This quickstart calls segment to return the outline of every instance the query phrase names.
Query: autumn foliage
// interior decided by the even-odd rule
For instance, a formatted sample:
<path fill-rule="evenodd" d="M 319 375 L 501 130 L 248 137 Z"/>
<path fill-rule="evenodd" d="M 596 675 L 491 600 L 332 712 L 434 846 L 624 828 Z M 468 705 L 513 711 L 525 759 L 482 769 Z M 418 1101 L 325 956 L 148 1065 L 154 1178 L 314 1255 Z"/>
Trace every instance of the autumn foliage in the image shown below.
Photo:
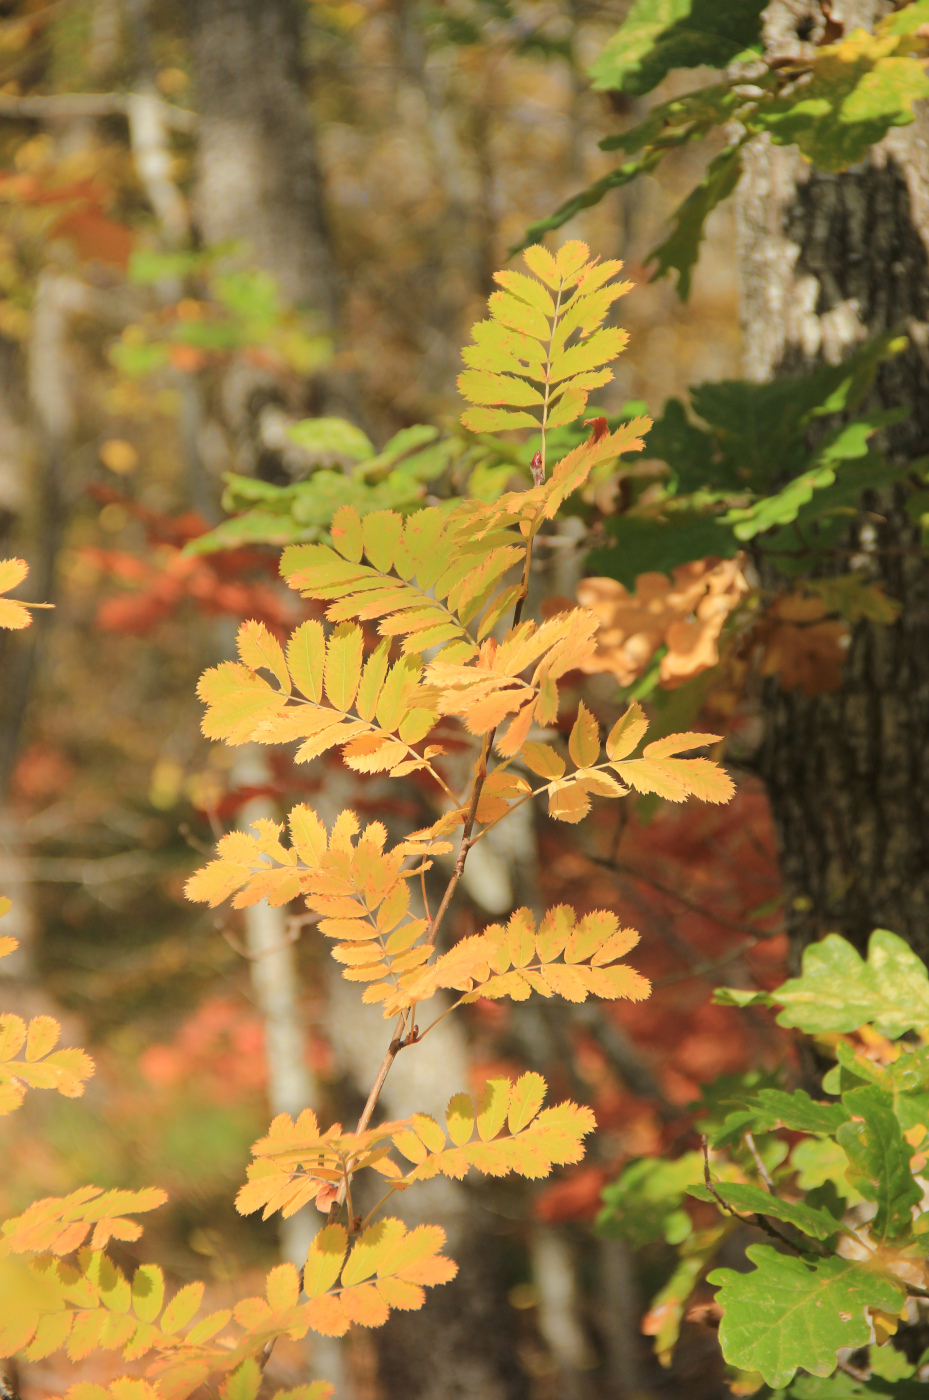
<path fill-rule="evenodd" d="M 456 1273 L 439 1226 L 408 1227 L 381 1211 L 391 1197 L 437 1175 L 548 1176 L 553 1166 L 578 1163 L 595 1122 L 591 1109 L 568 1101 L 543 1107 L 548 1086 L 539 1074 L 490 1078 L 477 1101 L 454 1086 L 443 1125 L 425 1114 L 372 1125 L 379 1090 L 398 1053 L 414 1053 L 437 1019 L 463 1003 L 529 997 L 641 1001 L 649 981 L 623 960 L 639 939 L 610 912 L 554 907 L 539 922 L 525 909 L 443 950 L 438 939 L 471 848 L 518 806 L 543 795 L 555 820 L 577 823 L 597 798 L 614 799 L 630 791 L 721 803 L 734 791 L 727 775 L 707 758 L 684 756 L 717 740 L 715 734 L 675 733 L 639 749 L 648 724 L 635 702 L 606 736 L 581 702 L 563 746 L 556 736 L 565 679 L 595 656 L 601 618 L 587 607 L 570 608 L 539 623 L 523 619 L 534 541 L 597 463 L 640 448 L 647 418 L 591 435 L 553 464 L 545 462 L 546 433 L 581 416 L 590 389 L 605 383 L 626 335 L 601 325 L 611 305 L 629 286 L 613 280 L 621 265 L 596 261 L 575 241 L 555 255 L 531 248 L 525 273 L 499 273 L 488 320 L 477 324 L 460 384 L 474 432 L 537 426 L 544 437 L 538 483 L 487 503 L 465 499 L 412 512 L 337 510 L 327 543 L 292 546 L 280 561 L 285 581 L 324 614 L 302 622 L 283 643 L 259 620 L 242 624 L 237 659 L 207 670 L 200 683 L 205 735 L 234 745 L 295 743 L 298 764 L 337 748 L 355 774 L 423 777 L 431 786 L 435 820 L 392 844 L 385 825 L 343 810 L 328 827 L 310 805 L 298 804 L 284 828 L 267 819 L 221 837 L 214 859 L 188 881 L 188 897 L 214 905 L 305 902 L 343 975 L 395 1020 L 381 1072 L 355 1130 L 321 1126 L 313 1112 L 278 1116 L 257 1143 L 236 1203 L 240 1212 L 290 1215 L 313 1203 L 329 1217 L 312 1242 L 302 1274 L 289 1263 L 269 1272 L 264 1293 L 198 1319 L 203 1285 L 189 1283 L 168 1300 L 161 1270 L 146 1264 L 129 1279 L 107 1256 L 107 1243 L 139 1236 L 131 1215 L 158 1207 L 165 1193 L 83 1190 L 38 1202 L 2 1227 L 0 1290 L 9 1303 L 0 1330 L 1 1352 L 37 1359 L 62 1348 L 75 1360 L 100 1347 L 145 1362 L 150 1381 L 116 1382 L 112 1395 L 181 1400 L 211 1376 L 235 1376 L 229 1397 L 251 1391 L 255 1362 L 280 1336 L 341 1335 L 351 1326 L 380 1327 L 393 1309 L 420 1309 L 427 1289 Z M 12 1062 L 9 1108 L 31 1082 L 78 1094 L 91 1067 L 81 1051 L 53 1051 L 57 1031 L 43 1017 L 28 1030 L 8 1017 L 6 1064 L 25 1043 L 25 1060 Z M 365 1170 L 382 1177 L 382 1199 L 364 1220 L 353 1212 L 352 1183 Z M 440 904 L 431 912 L 421 878 L 443 854 L 455 857 Z M 467 779 L 448 761 L 447 734 L 471 752 Z M 71 1400 L 100 1400 L 96 1388 L 77 1385 Z M 10 587 L 24 575 L 7 564 Z M 24 626 L 14 602 L 8 622 Z"/>

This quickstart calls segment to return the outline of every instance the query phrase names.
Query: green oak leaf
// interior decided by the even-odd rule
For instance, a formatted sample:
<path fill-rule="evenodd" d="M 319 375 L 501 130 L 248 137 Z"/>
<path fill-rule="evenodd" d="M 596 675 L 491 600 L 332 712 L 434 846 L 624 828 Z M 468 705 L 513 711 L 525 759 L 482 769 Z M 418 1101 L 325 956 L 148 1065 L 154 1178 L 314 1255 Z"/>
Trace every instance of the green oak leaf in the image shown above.
<path fill-rule="evenodd" d="M 719 523 L 718 518 L 705 512 L 669 509 L 664 519 L 629 514 L 609 517 L 605 523 L 607 532 L 615 542 L 611 546 L 598 548 L 588 554 L 586 564 L 589 573 L 619 579 L 626 587 L 634 589 L 637 576 L 644 572 L 670 573 L 677 565 L 713 555 L 731 559 L 739 552 L 740 544 L 729 527 Z"/>
<path fill-rule="evenodd" d="M 809 76 L 804 75 L 788 94 L 759 105 L 754 120 L 757 127 L 768 131 L 775 145 L 797 145 L 804 156 L 822 170 L 838 172 L 865 158 L 871 146 L 884 137 L 890 128 L 913 122 L 912 102 L 929 96 L 929 79 L 920 60 L 894 52 L 902 41 L 893 35 L 871 35 L 860 28 L 837 43 L 817 49 Z"/>
<path fill-rule="evenodd" d="M 732 120 L 747 104 L 745 95 L 734 92 L 734 83 L 721 83 L 695 90 L 654 107 L 643 122 L 624 132 L 609 136 L 600 141 L 599 146 L 603 151 L 622 150 L 630 154 L 654 145 L 675 147 L 708 133 L 711 128 Z"/>
<path fill-rule="evenodd" d="M 624 22 L 589 70 L 596 90 L 619 90 L 639 97 L 653 89 L 672 69 L 702 66 L 722 68 L 748 48 L 761 45 L 761 15 L 767 0 L 634 0 Z"/>
<path fill-rule="evenodd" d="M 791 1131 L 832 1135 L 842 1123 L 848 1121 L 849 1113 L 841 1104 L 815 1102 L 803 1089 L 791 1092 L 765 1087 L 756 1094 L 739 1100 L 739 1109 L 723 1125 L 722 1131 L 713 1141 L 713 1146 L 718 1147 L 737 1141 L 748 1131 L 755 1133 L 767 1133 L 780 1126 Z"/>
<path fill-rule="evenodd" d="M 892 1381 L 873 1375 L 866 1381 L 858 1380 L 846 1374 L 839 1372 L 829 1378 L 798 1377 L 785 1392 L 777 1392 L 776 1400 L 812 1400 L 872 1400 L 876 1397 L 883 1397 L 887 1400 L 920 1400 L 925 1394 L 925 1386 L 919 1382 L 905 1380 Z"/>
<path fill-rule="evenodd" d="M 748 1275 L 718 1268 L 707 1279 L 720 1288 L 715 1298 L 723 1310 L 719 1339 L 725 1359 L 732 1365 L 759 1372 L 771 1388 L 784 1388 L 800 1367 L 818 1377 L 833 1372 L 837 1350 L 863 1346 L 871 1336 L 865 1307 L 898 1312 L 904 1295 L 900 1285 L 863 1264 L 838 1257 L 802 1258 L 785 1255 L 766 1245 L 752 1245 L 745 1252 L 757 1267 Z"/>
<path fill-rule="evenodd" d="M 773 1001 L 784 1007 L 777 1017 L 778 1023 L 813 1035 L 832 1032 L 849 1032 L 871 1023 L 883 1034 L 893 1038 L 929 1025 L 929 974 L 924 964 L 901 938 L 886 930 L 875 930 L 869 939 L 867 961 L 863 960 L 850 943 L 835 933 L 804 950 L 801 977 L 789 980 L 770 994 Z"/>
<path fill-rule="evenodd" d="M 834 1235 L 841 1228 L 834 1217 L 829 1212 L 798 1202 L 789 1202 L 750 1183 L 728 1183 L 714 1182 L 713 1190 L 698 1186 L 689 1188 L 688 1194 L 705 1201 L 712 1201 L 716 1198 L 714 1192 L 738 1213 L 762 1215 L 788 1223 L 815 1239 L 824 1240 Z"/>
<path fill-rule="evenodd" d="M 867 441 L 876 431 L 899 421 L 906 416 L 906 410 L 886 410 L 874 412 L 843 426 L 827 436 L 815 452 L 813 469 L 790 481 L 777 493 L 767 496 L 749 507 L 730 510 L 724 518 L 739 539 L 747 540 L 764 531 L 792 522 L 813 498 L 815 493 L 833 485 L 836 480 L 836 464 L 866 457 L 868 453 Z"/>
<path fill-rule="evenodd" d="M 851 1180 L 866 1199 L 877 1203 L 878 1209 L 870 1228 L 871 1236 L 880 1242 L 909 1230 L 911 1223 L 911 1207 L 920 1203 L 923 1191 L 914 1179 L 909 1166 L 912 1150 L 905 1140 L 889 1094 L 875 1084 L 846 1091 L 842 1100 L 849 1113 L 863 1121 L 850 1121 L 839 1127 L 834 1136 L 849 1158 Z"/>

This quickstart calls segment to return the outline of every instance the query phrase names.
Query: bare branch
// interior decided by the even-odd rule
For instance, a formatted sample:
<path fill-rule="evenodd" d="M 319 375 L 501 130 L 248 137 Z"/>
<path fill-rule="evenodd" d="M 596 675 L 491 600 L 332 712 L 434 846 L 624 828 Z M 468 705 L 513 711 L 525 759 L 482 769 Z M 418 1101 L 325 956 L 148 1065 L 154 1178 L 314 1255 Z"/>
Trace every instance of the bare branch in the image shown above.
<path fill-rule="evenodd" d="M 71 120 L 83 118 L 100 118 L 117 115 L 125 117 L 128 121 L 136 93 L 102 93 L 98 94 L 76 94 L 16 96 L 0 93 L 0 117 L 15 120 Z M 150 100 L 158 105 L 161 120 L 174 130 L 191 133 L 196 129 L 198 117 L 195 112 L 175 106 L 153 96 Z"/>

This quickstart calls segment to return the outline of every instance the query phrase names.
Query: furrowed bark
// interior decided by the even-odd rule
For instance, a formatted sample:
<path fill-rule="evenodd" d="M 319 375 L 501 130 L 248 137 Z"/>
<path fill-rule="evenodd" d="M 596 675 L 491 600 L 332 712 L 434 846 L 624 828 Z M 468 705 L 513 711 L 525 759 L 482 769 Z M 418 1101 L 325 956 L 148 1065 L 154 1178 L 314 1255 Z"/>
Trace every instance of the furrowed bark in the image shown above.
<path fill-rule="evenodd" d="M 828 931 L 838 931 L 862 950 L 875 926 L 897 931 L 925 958 L 929 954 L 929 575 L 920 546 L 920 525 L 907 513 L 915 488 L 903 484 L 884 494 L 868 493 L 850 533 L 848 548 L 861 550 L 853 565 L 903 605 L 892 627 L 862 621 L 853 627 L 840 690 L 812 697 L 767 681 L 763 696 L 764 735 L 757 761 L 769 795 L 778 839 L 793 957 Z M 842 359 L 860 341 L 886 330 L 908 335 L 908 350 L 880 367 L 871 401 L 875 407 L 907 407 L 909 419 L 885 433 L 885 446 L 901 462 L 913 461 L 929 449 L 929 116 L 923 109 L 913 126 L 894 130 L 861 165 L 835 176 L 807 166 L 795 152 L 756 142 L 748 150 L 739 203 L 746 371 L 756 381 Z M 800 6 L 777 5 L 768 14 L 768 48 L 782 54 L 796 35 Z M 847 29 L 878 16 L 880 7 L 859 5 L 843 16 Z M 847 552 L 816 566 L 818 574 L 845 574 L 850 568 Z"/>

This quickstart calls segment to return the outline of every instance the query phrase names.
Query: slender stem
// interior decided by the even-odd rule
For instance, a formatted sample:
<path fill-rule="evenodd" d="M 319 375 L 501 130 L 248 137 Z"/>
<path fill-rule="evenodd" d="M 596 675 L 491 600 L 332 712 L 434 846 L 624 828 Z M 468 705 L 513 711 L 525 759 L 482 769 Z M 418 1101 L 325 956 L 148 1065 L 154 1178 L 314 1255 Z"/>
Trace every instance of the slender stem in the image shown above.
<path fill-rule="evenodd" d="M 462 875 L 469 848 L 471 844 L 471 834 L 474 825 L 481 792 L 487 775 L 487 764 L 494 731 L 484 738 L 475 776 L 470 803 L 465 822 L 460 846 L 454 869 L 434 919 L 430 921 L 426 942 L 434 944 L 435 938 Z"/>
<path fill-rule="evenodd" d="M 512 625 L 514 629 L 519 623 L 524 603 L 528 594 L 529 576 L 534 536 L 530 535 L 528 540 L 521 584 L 520 592 L 515 605 Z"/>
<path fill-rule="evenodd" d="M 356 1127 L 356 1134 L 364 1132 L 369 1124 L 385 1081 L 394 1061 L 406 1042 L 401 1036 L 405 1023 L 405 1015 L 401 1015 L 396 1026 L 390 1043 Z M 329 1210 L 328 1223 L 334 1223 L 346 1198 L 344 1181 Z"/>
<path fill-rule="evenodd" d="M 552 348 L 560 314 L 562 296 L 564 288 L 560 285 L 557 294 L 551 333 L 546 360 L 544 397 L 542 409 L 541 439 L 542 437 L 541 458 L 542 482 L 545 478 L 546 466 L 546 435 L 551 387 L 550 377 Z"/>
<path fill-rule="evenodd" d="M 344 1178 L 344 1185 L 348 1219 L 348 1230 L 350 1236 L 353 1232 L 354 1216 L 350 1184 L 351 1176 L 351 1171 L 346 1171 Z"/>
<path fill-rule="evenodd" d="M 744 1137 L 745 1143 L 754 1161 L 758 1173 L 770 1194 L 776 1195 L 773 1181 L 760 1155 L 751 1132 L 745 1132 Z"/>
<path fill-rule="evenodd" d="M 362 1233 L 367 1227 L 372 1218 L 396 1191 L 398 1187 L 392 1186 L 376 1203 L 364 1218 L 361 1223 L 360 1229 Z"/>
<path fill-rule="evenodd" d="M 755 1212 L 745 1215 L 731 1207 L 718 1192 L 710 1174 L 707 1137 L 703 1134 L 702 1143 L 704 1162 L 704 1179 L 707 1187 L 722 1210 L 740 1221 L 753 1223 L 770 1236 L 784 1244 L 794 1253 L 801 1257 L 808 1257 L 808 1251 L 800 1248 L 784 1234 L 774 1226 L 765 1215 Z M 826 1254 L 822 1249 L 818 1249 L 817 1253 Z"/>

